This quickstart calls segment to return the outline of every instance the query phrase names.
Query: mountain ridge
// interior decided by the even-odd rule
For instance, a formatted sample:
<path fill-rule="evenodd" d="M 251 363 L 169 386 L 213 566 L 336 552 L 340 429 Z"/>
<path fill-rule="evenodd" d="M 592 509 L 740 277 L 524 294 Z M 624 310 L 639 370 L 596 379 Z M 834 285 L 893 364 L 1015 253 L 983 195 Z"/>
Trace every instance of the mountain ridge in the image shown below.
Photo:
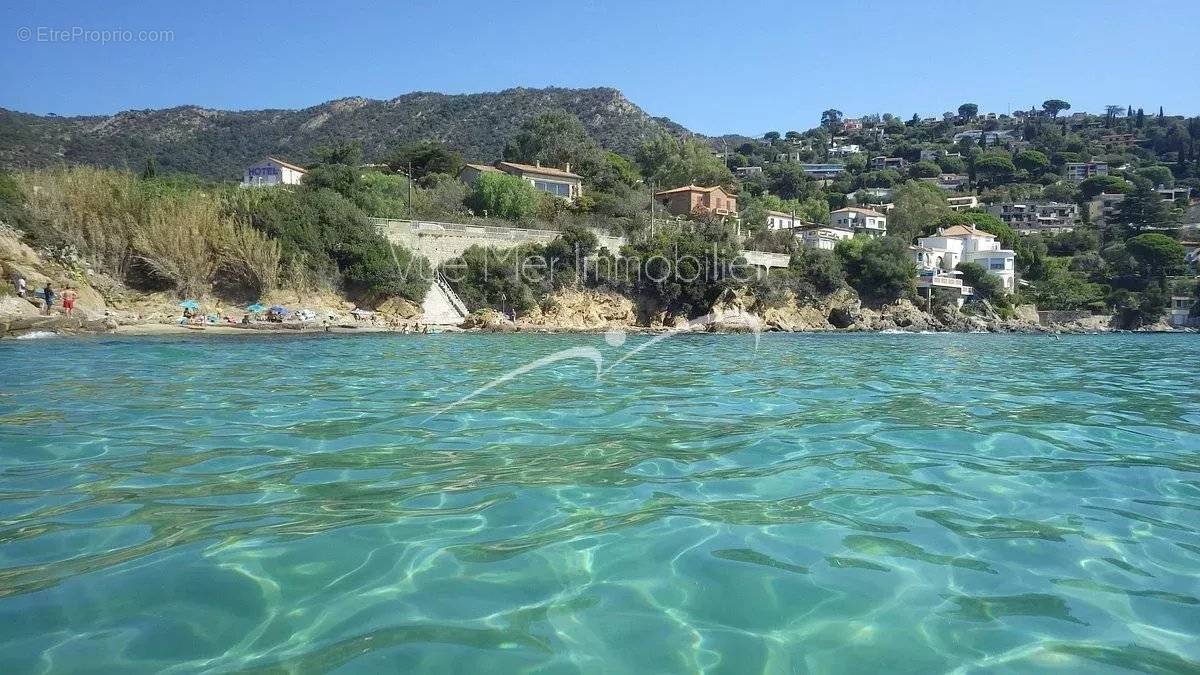
<path fill-rule="evenodd" d="M 398 143 L 441 141 L 470 160 L 489 161 L 499 158 L 505 143 L 533 116 L 556 109 L 574 113 L 603 148 L 628 153 L 657 133 L 690 134 L 689 130 L 667 118 L 651 116 L 613 87 L 535 88 L 516 87 L 495 92 L 460 94 L 414 91 L 387 100 L 349 96 L 298 109 L 222 110 L 187 104 L 158 109 L 131 109 L 108 115 L 44 116 L 0 108 L 0 166 L 11 169 L 42 168 L 62 163 L 137 169 L 153 156 L 161 170 L 195 173 L 210 178 L 236 179 L 245 165 L 271 154 L 299 163 L 313 160 L 315 148 L 342 140 L 362 142 L 365 161 L 378 161 Z"/>

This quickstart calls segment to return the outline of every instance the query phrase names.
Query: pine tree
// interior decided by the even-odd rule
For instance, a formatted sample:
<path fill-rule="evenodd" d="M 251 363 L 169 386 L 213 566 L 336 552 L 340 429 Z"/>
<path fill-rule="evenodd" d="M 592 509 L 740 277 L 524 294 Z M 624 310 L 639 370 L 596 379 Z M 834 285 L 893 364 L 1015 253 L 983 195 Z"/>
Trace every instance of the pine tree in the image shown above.
<path fill-rule="evenodd" d="M 1165 126 L 1165 118 L 1163 108 L 1161 105 L 1157 117 L 1157 122 L 1158 126 Z"/>
<path fill-rule="evenodd" d="M 1118 213 L 1120 222 L 1139 232 L 1147 227 L 1165 225 L 1171 220 L 1171 214 L 1169 205 L 1163 201 L 1149 180 L 1139 178 L 1135 182 L 1135 188 L 1120 202 Z"/>
<path fill-rule="evenodd" d="M 1144 111 L 1142 108 L 1138 108 L 1136 115 L 1136 126 L 1139 130 L 1144 127 Z"/>

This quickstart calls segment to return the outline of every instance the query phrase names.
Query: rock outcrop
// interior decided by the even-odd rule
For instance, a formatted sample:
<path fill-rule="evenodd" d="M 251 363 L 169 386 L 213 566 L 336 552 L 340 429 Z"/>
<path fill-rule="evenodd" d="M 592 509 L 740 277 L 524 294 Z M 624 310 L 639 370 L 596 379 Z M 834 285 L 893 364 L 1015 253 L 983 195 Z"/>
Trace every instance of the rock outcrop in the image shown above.
<path fill-rule="evenodd" d="M 587 289 L 583 290 L 566 289 L 558 291 L 547 298 L 540 307 L 520 318 L 519 324 L 528 327 L 567 330 L 600 330 L 636 326 L 637 314 L 633 303 L 629 298 L 613 293 Z"/>

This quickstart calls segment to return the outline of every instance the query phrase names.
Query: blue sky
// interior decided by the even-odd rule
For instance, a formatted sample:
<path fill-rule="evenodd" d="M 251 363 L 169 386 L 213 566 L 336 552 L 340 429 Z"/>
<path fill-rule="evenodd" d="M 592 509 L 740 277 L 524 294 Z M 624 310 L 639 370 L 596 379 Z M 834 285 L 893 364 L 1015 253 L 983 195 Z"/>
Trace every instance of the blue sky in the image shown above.
<path fill-rule="evenodd" d="M 1050 97 L 1067 99 L 1078 110 L 1100 111 L 1105 104 L 1134 105 L 1175 114 L 1200 114 L 1200 87 L 1196 86 L 1195 67 L 1200 61 L 1200 2 L 1189 0 L 1006 2 L 864 2 L 615 0 L 466 2 L 422 0 L 383 2 L 78 2 L 62 0 L 42 3 L 0 1 L 0 107 L 35 113 L 92 114 L 189 104 L 226 109 L 297 108 L 347 96 L 390 98 L 410 91 L 477 92 L 520 86 L 614 86 L 651 114 L 668 116 L 700 133 L 757 133 L 814 127 L 822 110 L 833 106 L 851 116 L 875 112 L 934 115 L 970 100 L 988 112 L 1027 107 Z M 132 31 L 134 42 L 50 41 L 46 29 Z M 137 42 L 137 31 L 172 31 L 170 42 Z"/>

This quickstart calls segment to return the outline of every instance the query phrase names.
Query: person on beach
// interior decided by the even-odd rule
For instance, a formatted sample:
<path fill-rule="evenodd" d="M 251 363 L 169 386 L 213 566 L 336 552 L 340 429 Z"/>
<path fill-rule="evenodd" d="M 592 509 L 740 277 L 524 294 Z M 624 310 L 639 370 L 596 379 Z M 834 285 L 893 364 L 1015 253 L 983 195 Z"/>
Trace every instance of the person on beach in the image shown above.
<path fill-rule="evenodd" d="M 27 284 L 26 280 L 22 275 L 18 274 L 15 281 L 16 290 L 18 297 L 25 298 L 27 294 Z"/>
<path fill-rule="evenodd" d="M 54 296 L 55 294 L 50 283 L 47 282 L 41 292 L 44 301 L 43 308 L 44 315 L 50 315 L 52 309 Z"/>
<path fill-rule="evenodd" d="M 69 284 L 64 291 L 63 296 L 63 307 L 67 316 L 69 317 L 73 316 L 73 310 L 78 294 L 76 290 Z"/>

